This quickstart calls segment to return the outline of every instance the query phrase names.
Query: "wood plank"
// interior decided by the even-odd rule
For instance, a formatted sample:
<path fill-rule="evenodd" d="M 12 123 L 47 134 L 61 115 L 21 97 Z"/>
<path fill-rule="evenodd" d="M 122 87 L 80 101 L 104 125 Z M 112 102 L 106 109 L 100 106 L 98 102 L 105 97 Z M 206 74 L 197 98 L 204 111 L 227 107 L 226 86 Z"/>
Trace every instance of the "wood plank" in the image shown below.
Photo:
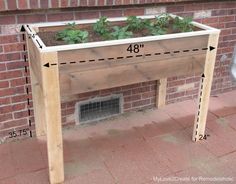
<path fill-rule="evenodd" d="M 81 65 L 81 67 L 87 66 L 91 69 L 92 65 L 99 65 L 103 63 L 111 63 L 116 62 L 114 63 L 125 61 L 137 61 L 145 59 L 148 60 L 148 59 L 152 60 L 155 56 L 159 59 L 178 56 L 179 57 L 186 55 L 193 54 L 197 54 L 201 53 L 202 49 L 207 47 L 208 35 L 201 36 L 195 36 L 184 38 L 171 39 L 155 41 L 145 42 L 141 42 L 138 44 L 144 44 L 144 48 L 139 48 L 139 53 L 130 53 L 127 49 L 130 44 L 125 44 L 117 45 L 106 47 L 98 47 L 86 49 L 78 49 L 67 51 L 62 51 L 58 53 L 58 59 L 59 63 L 64 63 L 69 64 L 72 62 Z M 197 51 L 193 49 L 200 49 Z"/>
<path fill-rule="evenodd" d="M 43 95 L 42 88 L 41 68 L 39 64 L 40 62 L 40 54 L 39 52 L 33 43 L 31 39 L 29 39 L 27 35 L 25 35 L 28 51 L 29 65 L 31 82 L 32 94 L 33 101 L 34 115 L 35 123 L 36 135 L 39 139 L 40 136 L 44 136 L 46 132 L 46 128 L 44 112 L 45 107 L 44 103 L 44 99 Z"/>
<path fill-rule="evenodd" d="M 41 53 L 42 68 L 43 84 L 43 91 L 45 107 L 45 117 L 47 128 L 47 149 L 48 153 L 49 173 L 50 182 L 53 184 L 58 183 L 62 183 L 64 180 L 64 174 L 63 151 L 62 135 L 61 112 L 60 90 L 59 83 L 59 73 L 58 66 L 43 67 L 43 64 L 49 62 L 50 64 L 57 62 L 57 52 L 51 53 Z"/>
<path fill-rule="evenodd" d="M 157 80 L 157 87 L 158 87 L 157 91 L 156 100 L 156 104 L 157 108 L 161 108 L 161 107 L 165 106 L 166 100 L 166 94 L 167 82 L 167 78 L 161 78 L 161 80 L 160 78 L 158 82 Z"/>
<path fill-rule="evenodd" d="M 109 88 L 131 84 L 141 82 L 149 81 L 167 77 L 174 76 L 190 74 L 195 72 L 198 73 L 203 71 L 203 69 L 205 58 L 205 54 L 201 54 L 203 55 L 198 55 L 186 57 L 181 57 L 169 59 L 155 61 L 144 62 L 137 64 L 132 64 L 100 69 L 65 73 L 61 72 L 60 78 L 61 94 L 63 96 L 76 94 L 84 92 L 92 91 L 96 90 Z"/>
<path fill-rule="evenodd" d="M 216 48 L 212 51 L 208 50 L 205 63 L 204 70 L 204 75 L 201 80 L 198 101 L 197 112 L 195 118 L 194 124 L 193 135 L 192 137 L 193 141 L 198 141 L 201 137 L 205 135 L 205 130 L 207 115 L 210 95 L 212 83 L 216 56 L 219 34 L 215 33 L 216 34 L 212 34 L 209 36 L 208 47 L 212 46 Z"/>
<path fill-rule="evenodd" d="M 28 36 L 26 36 L 27 42 L 28 53 L 28 57 L 30 62 L 31 70 L 29 71 L 33 71 L 35 75 L 37 81 L 41 86 L 42 84 L 42 79 L 41 62 L 40 53 L 38 49 L 37 50 L 37 46 L 35 46 L 31 38 L 30 40 Z"/>

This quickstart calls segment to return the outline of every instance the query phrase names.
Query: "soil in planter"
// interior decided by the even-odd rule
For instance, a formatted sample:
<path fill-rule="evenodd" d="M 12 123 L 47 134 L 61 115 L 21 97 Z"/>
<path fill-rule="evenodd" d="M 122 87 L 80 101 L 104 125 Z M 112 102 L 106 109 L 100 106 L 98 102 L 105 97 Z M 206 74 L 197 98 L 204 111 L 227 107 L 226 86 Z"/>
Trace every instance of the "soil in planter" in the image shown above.
<path fill-rule="evenodd" d="M 46 46 L 51 46 L 64 45 L 68 45 L 65 41 L 56 39 L 56 33 L 57 35 L 58 31 L 49 31 L 45 30 L 45 31 L 36 33 L 38 34 L 38 35 L 42 40 Z M 78 29 L 84 30 L 88 31 L 89 35 L 88 40 L 87 42 L 91 42 L 104 41 L 101 37 L 101 36 L 95 33 L 92 28 L 92 24 L 88 24 L 90 25 L 77 25 Z M 138 37 L 151 36 L 149 33 L 150 32 L 146 29 L 143 29 L 145 30 L 133 32 L 133 34 L 132 38 Z M 178 33 L 180 33 L 173 30 L 171 25 L 172 23 L 172 21 L 170 21 L 170 26 L 169 26 L 166 34 Z M 112 23 L 110 26 L 112 30 L 113 25 L 114 26 L 125 26 L 126 24 L 122 22 L 115 22 L 117 23 Z M 194 26 L 193 31 L 197 31 L 201 29 Z"/>

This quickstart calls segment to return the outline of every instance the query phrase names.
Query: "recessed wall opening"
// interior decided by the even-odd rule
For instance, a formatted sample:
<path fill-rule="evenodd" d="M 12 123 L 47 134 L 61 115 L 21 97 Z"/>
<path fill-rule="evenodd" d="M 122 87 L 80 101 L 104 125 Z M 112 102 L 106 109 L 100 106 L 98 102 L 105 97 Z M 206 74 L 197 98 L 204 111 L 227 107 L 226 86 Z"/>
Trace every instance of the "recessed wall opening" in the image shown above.
<path fill-rule="evenodd" d="M 121 95 L 110 95 L 112 96 L 100 97 L 76 103 L 76 109 L 75 113 L 76 123 L 86 123 L 99 120 L 108 118 L 115 115 L 119 114 L 123 112 L 123 96 Z"/>

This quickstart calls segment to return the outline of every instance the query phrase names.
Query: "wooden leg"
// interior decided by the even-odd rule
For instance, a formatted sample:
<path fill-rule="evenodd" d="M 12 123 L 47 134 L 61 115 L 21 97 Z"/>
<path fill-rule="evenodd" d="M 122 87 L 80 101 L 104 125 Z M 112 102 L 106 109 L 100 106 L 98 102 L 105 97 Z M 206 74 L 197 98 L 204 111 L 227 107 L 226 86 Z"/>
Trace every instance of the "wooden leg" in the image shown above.
<path fill-rule="evenodd" d="M 209 37 L 208 45 L 208 49 L 205 62 L 204 73 L 202 76 L 200 84 L 200 88 L 199 92 L 197 112 L 195 118 L 193 133 L 192 139 L 193 141 L 197 141 L 201 139 L 205 134 L 205 130 L 206 122 L 210 96 L 211 88 L 213 77 L 214 68 L 216 56 L 219 33 L 215 33 L 217 34 L 211 34 Z M 212 47 L 211 49 L 209 48 Z"/>
<path fill-rule="evenodd" d="M 159 79 L 161 80 L 157 81 L 157 87 L 158 87 L 157 91 L 158 93 L 156 99 L 156 104 L 157 108 L 161 108 L 161 107 L 165 106 L 166 98 L 166 94 L 167 82 L 167 78 L 162 78 L 164 79 Z"/>
<path fill-rule="evenodd" d="M 32 94 L 34 111 L 35 124 L 36 134 L 37 137 L 44 136 L 46 133 L 46 128 L 44 112 L 45 107 L 44 102 L 42 87 L 40 84 L 39 80 L 39 76 L 36 76 L 35 72 L 37 72 L 33 69 L 33 65 L 37 64 L 36 63 L 36 62 L 40 62 L 35 59 L 33 55 L 30 55 L 30 51 L 31 51 L 33 50 L 34 46 L 31 40 L 29 40 L 27 35 L 25 35 L 27 46 L 27 48 L 29 48 L 28 56 L 29 60 L 30 75 L 31 81 Z"/>
<path fill-rule="evenodd" d="M 59 83 L 59 76 L 58 65 L 47 67 L 42 67 L 43 87 L 44 98 L 45 108 L 45 112 L 47 132 L 47 149 L 48 153 L 49 171 L 50 184 L 62 183 L 64 180 L 64 174 L 63 151 L 62 135 L 61 114 L 60 92 Z M 45 63 L 42 64 L 48 63 L 57 62 L 57 53 L 46 53 L 42 55 L 41 61 Z"/>

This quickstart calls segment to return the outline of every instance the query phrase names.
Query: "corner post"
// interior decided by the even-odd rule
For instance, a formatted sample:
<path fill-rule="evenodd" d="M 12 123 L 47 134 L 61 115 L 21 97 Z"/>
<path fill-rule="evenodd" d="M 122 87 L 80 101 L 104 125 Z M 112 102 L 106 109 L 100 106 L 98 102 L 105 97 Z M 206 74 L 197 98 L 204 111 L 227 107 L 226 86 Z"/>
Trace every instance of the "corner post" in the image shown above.
<path fill-rule="evenodd" d="M 60 93 L 59 78 L 58 57 L 57 52 L 42 52 L 41 55 L 42 79 L 43 77 L 43 90 L 45 109 L 45 115 L 47 139 L 48 162 L 49 164 L 49 178 L 51 184 L 62 183 L 64 180 L 64 174 L 63 151 L 62 129 L 61 118 L 61 106 Z M 47 62 L 49 67 L 44 66 Z M 56 65 L 50 65 L 54 63 Z"/>
<path fill-rule="evenodd" d="M 195 117 L 192 140 L 195 142 L 199 141 L 201 137 L 205 137 L 205 130 L 207 115 L 211 90 L 212 83 L 214 70 L 215 62 L 216 58 L 218 41 L 219 37 L 219 31 L 215 31 L 209 35 L 208 44 L 208 49 L 206 55 L 204 70 L 204 72 L 201 77 L 200 87 L 199 91 L 198 100 L 197 112 L 195 116 Z"/>
<path fill-rule="evenodd" d="M 28 57 L 30 73 L 31 84 L 32 92 L 32 96 L 34 111 L 35 125 L 36 135 L 38 139 L 41 136 L 45 136 L 46 134 L 46 127 L 44 115 L 44 111 L 45 107 L 43 98 L 42 83 L 41 73 L 40 58 L 40 53 L 33 43 L 31 37 L 30 39 L 26 32 L 25 31 L 26 45 L 27 43 L 28 53 Z"/>
<path fill-rule="evenodd" d="M 157 108 L 161 108 L 161 107 L 165 106 L 166 100 L 166 94 L 167 82 L 167 78 L 161 78 L 163 79 L 159 79 L 157 82 L 157 92 L 158 94 L 156 96 L 156 106 Z"/>

